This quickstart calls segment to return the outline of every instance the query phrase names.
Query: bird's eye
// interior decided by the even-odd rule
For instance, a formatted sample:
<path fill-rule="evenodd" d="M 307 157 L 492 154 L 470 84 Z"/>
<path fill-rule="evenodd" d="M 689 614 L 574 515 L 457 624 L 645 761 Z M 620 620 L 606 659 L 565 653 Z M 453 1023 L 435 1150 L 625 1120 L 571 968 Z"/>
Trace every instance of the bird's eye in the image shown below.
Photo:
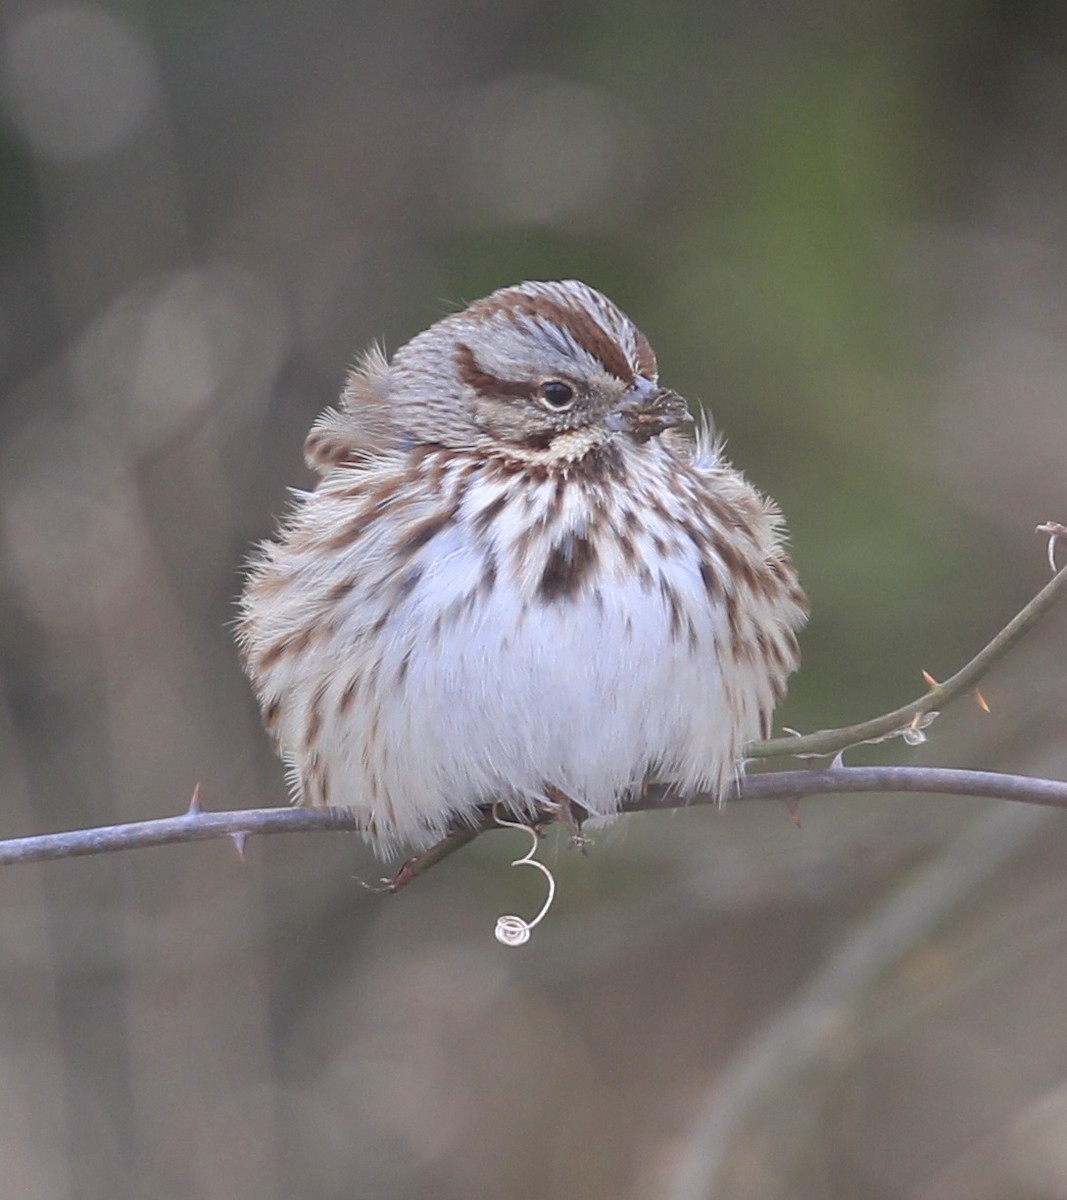
<path fill-rule="evenodd" d="M 575 392 L 572 385 L 562 380 L 548 380 L 542 384 L 538 390 L 538 398 L 544 407 L 554 412 L 562 412 L 571 408 L 575 401 Z"/>

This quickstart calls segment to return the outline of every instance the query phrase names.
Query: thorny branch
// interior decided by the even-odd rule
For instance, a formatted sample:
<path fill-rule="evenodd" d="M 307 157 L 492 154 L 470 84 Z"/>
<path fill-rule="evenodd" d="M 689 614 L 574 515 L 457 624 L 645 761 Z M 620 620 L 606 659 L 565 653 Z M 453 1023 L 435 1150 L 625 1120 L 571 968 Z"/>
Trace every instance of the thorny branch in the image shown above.
<path fill-rule="evenodd" d="M 0 865 L 35 862 L 224 837 L 235 839 L 241 847 L 246 836 L 300 832 L 359 831 L 356 815 L 349 809 L 276 807 L 209 813 L 194 804 L 187 813 L 178 816 L 0 841 Z M 932 767 L 875 766 L 847 767 L 836 765 L 816 770 L 806 768 L 751 775 L 726 800 L 796 799 L 817 795 L 852 793 L 917 793 L 962 795 L 1010 800 L 1067 809 L 1067 782 L 1026 776 Z M 488 809 L 479 824 L 454 832 L 416 860 L 404 864 L 393 881 L 395 891 L 485 831 L 497 827 Z M 719 803 L 718 797 L 707 795 L 681 798 L 666 785 L 651 785 L 644 794 L 624 805 L 623 812 L 653 811 Z"/>
<path fill-rule="evenodd" d="M 974 688 L 994 663 L 1004 655 L 1052 606 L 1067 586 L 1066 566 L 969 662 L 946 681 L 933 684 L 926 693 L 910 703 L 880 716 L 848 727 L 821 731 L 805 736 L 793 736 L 752 743 L 745 749 L 748 759 L 763 759 L 782 756 L 803 757 L 831 756 L 861 743 L 907 734 L 911 730 L 920 729 L 950 702 Z M 1047 527 L 1039 526 L 1039 531 L 1048 532 Z"/>
<path fill-rule="evenodd" d="M 968 665 L 911 703 L 879 717 L 845 728 L 754 743 L 745 749 L 748 758 L 839 756 L 826 768 L 768 772 L 748 776 L 728 799 L 778 798 L 795 801 L 806 796 L 866 792 L 947 794 L 1004 799 L 1067 809 L 1067 782 L 1030 777 L 944 768 L 886 766 L 846 767 L 840 764 L 840 752 L 861 742 L 899 735 L 926 724 L 948 703 L 972 689 L 995 662 L 1045 614 L 1067 586 L 1067 571 L 1064 567 Z M 356 815 L 350 809 L 274 808 L 208 813 L 202 811 L 198 786 L 185 815 L 0 841 L 0 864 L 35 862 L 230 836 L 242 858 L 246 838 L 253 834 L 360 830 Z M 382 890 L 395 892 L 496 824 L 488 808 L 477 825 L 455 830 L 424 853 L 404 863 Z M 718 796 L 679 797 L 668 785 L 652 785 L 622 809 L 631 812 L 718 803 Z M 1050 522 L 1037 528 L 1050 536 L 1049 558 L 1054 568 L 1056 541 L 1067 536 L 1067 527 Z"/>

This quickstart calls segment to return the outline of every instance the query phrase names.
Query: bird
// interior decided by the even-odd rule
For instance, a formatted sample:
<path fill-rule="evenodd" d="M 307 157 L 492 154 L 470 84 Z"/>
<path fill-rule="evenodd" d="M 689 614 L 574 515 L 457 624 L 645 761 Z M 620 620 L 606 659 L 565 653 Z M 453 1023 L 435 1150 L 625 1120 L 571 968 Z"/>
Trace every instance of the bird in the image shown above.
<path fill-rule="evenodd" d="M 351 808 L 362 833 L 380 856 L 427 848 L 458 827 L 475 824 L 492 803 L 525 820 L 559 810 L 609 818 L 653 780 L 681 796 L 724 795 L 743 773 L 745 743 L 769 736 L 773 714 L 799 661 L 797 636 L 809 609 L 787 549 L 780 511 L 732 466 L 706 418 L 695 425 L 684 399 L 661 383 L 651 342 L 605 294 L 577 280 L 525 282 L 503 288 L 443 317 L 388 356 L 374 346 L 348 375 L 339 403 L 316 419 L 303 449 L 317 484 L 296 495 L 275 536 L 253 551 L 239 605 L 236 639 L 266 728 L 284 762 L 294 803 Z"/>

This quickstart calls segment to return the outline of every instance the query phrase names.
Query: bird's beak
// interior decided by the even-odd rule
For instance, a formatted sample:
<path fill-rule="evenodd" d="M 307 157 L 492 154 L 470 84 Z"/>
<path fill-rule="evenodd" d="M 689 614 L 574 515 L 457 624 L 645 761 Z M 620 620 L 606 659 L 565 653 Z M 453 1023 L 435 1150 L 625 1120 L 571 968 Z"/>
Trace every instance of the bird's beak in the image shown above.
<path fill-rule="evenodd" d="M 628 433 L 638 441 L 646 441 L 668 429 L 688 423 L 693 419 L 682 397 L 674 392 L 640 376 L 621 398 L 609 417 L 609 423 L 614 430 Z"/>

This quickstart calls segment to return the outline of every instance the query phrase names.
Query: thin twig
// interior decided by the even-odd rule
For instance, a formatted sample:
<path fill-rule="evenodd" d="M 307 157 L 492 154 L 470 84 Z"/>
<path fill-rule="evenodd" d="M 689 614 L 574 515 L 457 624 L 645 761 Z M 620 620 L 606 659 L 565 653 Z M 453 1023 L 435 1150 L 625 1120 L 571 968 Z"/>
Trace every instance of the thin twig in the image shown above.
<path fill-rule="evenodd" d="M 181 816 L 0 841 L 0 865 L 42 861 L 217 838 L 302 832 L 358 831 L 356 814 L 344 809 L 279 807 L 211 813 L 192 811 Z M 849 793 L 911 793 L 948 794 L 1001 799 L 1067 809 L 1067 782 L 1024 776 L 931 767 L 872 766 L 856 767 L 836 766 L 818 770 L 803 769 L 750 775 L 728 799 L 733 800 L 802 798 L 817 795 Z M 397 890 L 495 824 L 487 812 L 484 823 L 452 833 L 417 859 L 405 864 L 384 890 Z M 662 785 L 649 787 L 645 794 L 624 806 L 624 813 L 717 804 L 720 798 L 706 794 L 684 799 Z"/>
<path fill-rule="evenodd" d="M 479 823 L 453 830 L 427 850 L 406 860 L 392 877 L 383 880 L 381 886 L 370 890 L 388 894 L 396 893 L 433 867 L 467 845 L 483 832 L 496 826 L 488 810 Z"/>
<path fill-rule="evenodd" d="M 940 710 L 957 697 L 973 689 L 994 663 L 1006 653 L 1052 606 L 1067 586 L 1067 568 L 1063 568 L 968 664 L 946 681 L 935 685 L 911 703 L 875 718 L 847 727 L 825 730 L 803 736 L 792 736 L 750 743 L 744 751 L 749 760 L 788 756 L 814 756 L 833 755 L 852 746 L 905 731 L 916 726 L 925 715 Z"/>
<path fill-rule="evenodd" d="M 0 864 L 43 861 L 224 837 L 239 838 L 254 834 L 335 831 L 358 832 L 359 826 L 355 813 L 347 809 L 279 807 L 211 813 L 192 811 L 177 817 L 164 818 L 0 841 Z"/>
<path fill-rule="evenodd" d="M 1067 808 L 1067 781 L 1019 775 L 951 768 L 877 765 L 852 767 L 834 766 L 813 770 L 779 771 L 748 775 L 735 798 L 748 800 L 801 798 L 818 795 L 874 793 L 911 793 L 953 795 L 1006 800 L 1048 807 Z M 659 788 L 649 788 L 649 794 L 626 808 L 628 812 L 649 809 L 684 807 L 686 802 L 668 796 L 660 801 L 656 794 Z M 700 797 L 699 803 L 708 803 L 710 798 Z"/>

